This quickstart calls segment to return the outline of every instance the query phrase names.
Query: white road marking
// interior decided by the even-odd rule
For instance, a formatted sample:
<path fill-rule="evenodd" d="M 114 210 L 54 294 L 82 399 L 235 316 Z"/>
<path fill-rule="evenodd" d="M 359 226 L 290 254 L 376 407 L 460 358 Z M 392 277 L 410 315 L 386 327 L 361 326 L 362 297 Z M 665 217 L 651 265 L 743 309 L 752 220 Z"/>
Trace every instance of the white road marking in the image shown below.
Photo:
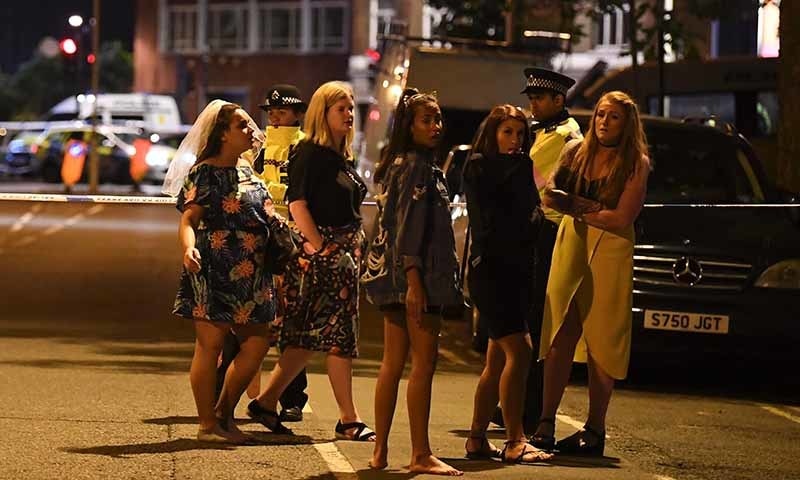
<path fill-rule="evenodd" d="M 42 208 L 42 204 L 35 204 L 30 210 L 24 214 L 11 226 L 10 231 L 11 233 L 15 233 L 21 230 L 25 225 L 31 221 Z"/>
<path fill-rule="evenodd" d="M 778 416 L 783 417 L 793 422 L 800 424 L 800 416 L 793 415 L 789 413 L 774 407 L 767 405 L 758 405 L 763 409 L 773 414 Z"/>
<path fill-rule="evenodd" d="M 657 474 L 653 477 L 657 480 L 677 480 L 672 477 L 664 475 L 659 475 Z"/>
<path fill-rule="evenodd" d="M 318 452 L 327 465 L 329 470 L 335 478 L 343 478 L 342 474 L 348 474 L 355 475 L 355 470 L 347 458 L 343 455 L 334 442 L 327 442 L 325 443 L 315 443 L 314 447 Z"/>
<path fill-rule="evenodd" d="M 12 248 L 28 245 L 34 242 L 37 238 L 35 235 L 28 235 L 20 240 L 14 244 Z"/>
<path fill-rule="evenodd" d="M 439 354 L 446 360 L 450 363 L 461 366 L 466 366 L 469 364 L 460 358 L 453 352 L 447 349 L 440 346 L 439 349 Z"/>
<path fill-rule="evenodd" d="M 54 225 L 48 228 L 39 235 L 43 237 L 49 236 L 62 230 L 68 226 L 71 226 L 86 218 L 89 215 L 93 215 L 102 211 L 106 207 L 98 204 L 91 207 L 84 212 L 78 213 L 60 223 Z M 27 245 L 37 240 L 38 236 L 34 235 L 30 235 L 23 238 L 16 243 L 13 247 L 19 247 Z"/>

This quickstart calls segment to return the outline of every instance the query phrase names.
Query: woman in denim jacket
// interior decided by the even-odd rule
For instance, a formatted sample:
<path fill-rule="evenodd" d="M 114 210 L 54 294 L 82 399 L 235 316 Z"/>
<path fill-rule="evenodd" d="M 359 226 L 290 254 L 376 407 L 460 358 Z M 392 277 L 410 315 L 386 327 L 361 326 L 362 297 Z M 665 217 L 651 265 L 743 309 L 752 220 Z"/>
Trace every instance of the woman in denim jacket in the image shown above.
<path fill-rule="evenodd" d="M 441 320 L 440 313 L 443 307 L 461 304 L 463 300 L 458 284 L 458 265 L 449 207 L 449 198 L 443 173 L 436 165 L 435 150 L 441 139 L 442 129 L 441 111 L 434 96 L 420 93 L 415 89 L 407 89 L 401 97 L 394 118 L 392 137 L 374 177 L 383 189 L 376 197 L 379 206 L 378 231 L 367 257 L 366 271 L 362 278 L 368 299 L 382 310 L 384 317 L 384 354 L 376 386 L 375 415 L 376 444 L 370 466 L 377 469 L 387 467 L 388 439 L 397 399 L 398 386 L 409 350 L 412 356 L 412 366 L 408 383 L 407 398 L 412 449 L 412 456 L 409 468 L 412 472 L 457 475 L 461 472 L 433 456 L 428 437 L 432 379 L 435 369 Z"/>

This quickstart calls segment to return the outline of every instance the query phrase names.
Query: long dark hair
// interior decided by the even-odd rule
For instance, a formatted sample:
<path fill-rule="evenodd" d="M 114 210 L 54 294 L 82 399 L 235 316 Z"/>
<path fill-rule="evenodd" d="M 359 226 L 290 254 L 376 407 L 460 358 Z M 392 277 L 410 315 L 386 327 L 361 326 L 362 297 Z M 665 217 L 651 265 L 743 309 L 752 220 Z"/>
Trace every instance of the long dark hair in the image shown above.
<path fill-rule="evenodd" d="M 375 172 L 375 181 L 381 183 L 394 157 L 407 151 L 414 145 L 411 132 L 411 127 L 418 107 L 428 104 L 438 105 L 437 99 L 433 94 L 421 93 L 415 88 L 407 88 L 402 93 L 394 114 L 390 139 L 387 147 L 384 151 Z"/>
<path fill-rule="evenodd" d="M 522 123 L 525 128 L 525 133 L 521 150 L 526 153 L 530 150 L 530 137 L 527 126 L 528 120 L 525 114 L 521 109 L 509 104 L 502 104 L 494 107 L 483 121 L 480 126 L 472 142 L 471 149 L 471 153 L 479 153 L 486 157 L 493 156 L 498 154 L 497 131 L 501 123 L 510 119 L 516 120 Z"/>
<path fill-rule="evenodd" d="M 229 128 L 233 115 L 236 110 L 242 107 L 231 103 L 222 106 L 217 114 L 212 128 L 209 134 L 206 144 L 201 152 L 197 157 L 195 164 L 199 164 L 206 159 L 216 156 L 221 152 L 222 144 L 222 138 Z"/>

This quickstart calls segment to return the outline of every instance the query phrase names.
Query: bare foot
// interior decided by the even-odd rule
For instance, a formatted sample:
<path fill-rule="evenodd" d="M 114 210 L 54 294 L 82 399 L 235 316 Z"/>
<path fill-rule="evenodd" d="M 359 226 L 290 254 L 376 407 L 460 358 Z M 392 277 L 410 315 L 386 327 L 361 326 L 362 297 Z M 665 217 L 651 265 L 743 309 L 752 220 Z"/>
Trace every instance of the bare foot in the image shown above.
<path fill-rule="evenodd" d="M 442 461 L 433 455 L 429 455 L 415 460 L 407 467 L 411 472 L 418 473 L 423 473 L 439 475 L 454 476 L 459 476 L 464 475 L 462 471 L 458 470 Z"/>
<path fill-rule="evenodd" d="M 373 452 L 372 458 L 368 463 L 370 468 L 378 470 L 386 468 L 388 465 L 387 459 L 388 453 L 388 445 L 385 443 L 381 444 L 376 442 Z"/>
<path fill-rule="evenodd" d="M 379 457 L 373 456 L 373 458 L 368 462 L 368 466 L 372 469 L 379 470 L 386 468 L 388 466 L 388 462 L 386 461 L 386 457 Z"/>
<path fill-rule="evenodd" d="M 234 418 L 231 417 L 226 420 L 219 419 L 219 425 L 227 434 L 229 438 L 233 439 L 236 443 L 243 444 L 254 442 L 254 437 L 242 431 L 235 422 Z"/>
<path fill-rule="evenodd" d="M 225 443 L 230 444 L 242 444 L 241 439 L 233 435 L 229 432 L 225 430 L 218 424 L 210 429 L 199 429 L 197 435 L 197 440 L 203 442 Z"/>

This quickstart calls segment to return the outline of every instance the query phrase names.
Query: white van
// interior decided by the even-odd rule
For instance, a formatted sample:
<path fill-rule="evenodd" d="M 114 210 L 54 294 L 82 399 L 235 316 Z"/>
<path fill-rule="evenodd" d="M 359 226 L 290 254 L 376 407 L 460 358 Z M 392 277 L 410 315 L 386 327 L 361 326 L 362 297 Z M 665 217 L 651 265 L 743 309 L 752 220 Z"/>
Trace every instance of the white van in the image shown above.
<path fill-rule="evenodd" d="M 123 123 L 129 123 L 143 128 L 150 132 L 174 131 L 180 128 L 181 122 L 179 110 L 175 99 L 168 95 L 161 95 L 138 93 L 126 94 L 81 94 L 64 99 L 48 111 L 48 120 L 87 120 L 96 115 L 102 124 Z"/>

